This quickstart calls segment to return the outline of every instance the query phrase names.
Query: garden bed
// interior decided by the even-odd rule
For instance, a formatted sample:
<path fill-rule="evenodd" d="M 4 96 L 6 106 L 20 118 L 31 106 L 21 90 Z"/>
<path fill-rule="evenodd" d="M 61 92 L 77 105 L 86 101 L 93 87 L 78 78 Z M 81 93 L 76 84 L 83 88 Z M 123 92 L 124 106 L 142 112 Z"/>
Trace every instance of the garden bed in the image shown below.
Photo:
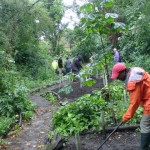
<path fill-rule="evenodd" d="M 139 130 L 137 132 L 136 129 L 139 129 L 139 126 L 140 125 L 132 126 L 131 127 L 125 124 L 126 125 L 122 125 L 123 131 L 120 126 L 120 128 L 122 130 L 118 130 L 121 132 L 116 131 L 102 147 L 101 149 L 104 150 L 139 150 L 140 146 L 140 135 Z M 110 133 L 113 130 L 108 130 L 108 134 L 107 132 L 104 136 L 102 133 L 94 132 L 87 132 L 84 134 L 81 133 L 79 141 L 80 150 L 97 150 L 104 140 Z M 80 88 L 80 83 L 78 82 L 72 82 L 71 87 L 72 85 L 73 91 L 66 95 L 60 94 L 61 100 L 61 101 L 65 101 L 66 99 L 72 102 L 79 97 L 84 95 L 85 94 L 91 94 L 93 90 L 98 90 L 102 88 L 103 87 L 103 83 L 102 79 L 98 79 L 94 78 L 96 80 L 96 84 L 95 84 L 91 87 L 87 87 L 87 86 Z M 74 136 L 72 136 L 66 144 L 63 150 L 77 150 L 76 140 Z M 59 92 L 60 88 L 56 88 L 58 89 L 53 90 L 57 93 Z"/>

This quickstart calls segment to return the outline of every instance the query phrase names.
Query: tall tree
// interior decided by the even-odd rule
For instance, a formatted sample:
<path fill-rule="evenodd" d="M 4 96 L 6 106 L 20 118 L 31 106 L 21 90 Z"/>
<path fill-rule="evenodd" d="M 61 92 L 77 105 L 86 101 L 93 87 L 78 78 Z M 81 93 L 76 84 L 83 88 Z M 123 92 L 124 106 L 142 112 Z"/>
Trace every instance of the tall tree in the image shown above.
<path fill-rule="evenodd" d="M 47 37 L 48 37 L 50 41 L 52 46 L 51 47 L 51 52 L 54 52 L 59 54 L 60 52 L 61 54 L 61 49 L 60 44 L 61 36 L 63 32 L 64 27 L 62 23 L 61 22 L 62 18 L 64 14 L 64 7 L 62 1 L 63 0 L 46 0 L 46 4 L 45 6 L 47 9 L 49 13 L 49 17 L 50 17 L 52 21 L 52 25 L 51 23 L 49 30 L 49 33 L 47 33 Z"/>
<path fill-rule="evenodd" d="M 27 67 L 29 71 L 31 71 L 35 76 L 34 72 L 37 72 L 38 66 L 43 64 L 43 62 L 42 55 L 39 46 L 39 42 L 42 34 L 48 30 L 48 25 L 52 22 L 49 17 L 48 14 L 47 10 L 43 7 L 43 3 L 39 1 L 31 2 L 33 1 L 25 0 L 11 0 L 13 1 L 6 0 L 2 0 L 0 3 L 1 4 L 0 15 L 0 27 L 2 35 L 0 39 L 1 44 L 0 46 L 0 50 L 5 51 L 6 54 L 11 56 L 15 61 L 16 65 L 22 65 Z"/>

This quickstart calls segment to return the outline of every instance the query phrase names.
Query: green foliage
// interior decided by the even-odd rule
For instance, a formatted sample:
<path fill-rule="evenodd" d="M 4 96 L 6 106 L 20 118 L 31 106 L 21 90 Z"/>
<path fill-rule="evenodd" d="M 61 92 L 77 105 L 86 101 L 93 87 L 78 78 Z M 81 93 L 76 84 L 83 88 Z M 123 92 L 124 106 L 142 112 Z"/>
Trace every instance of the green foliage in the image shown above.
<path fill-rule="evenodd" d="M 29 76 L 25 77 L 23 77 L 21 83 L 24 83 L 22 84 L 26 85 L 26 87 L 30 89 L 31 93 L 32 92 L 37 88 L 41 87 L 45 88 L 48 83 L 49 85 L 55 83 L 55 81 L 57 78 L 57 76 L 53 73 L 48 73 L 50 74 L 45 74 L 49 77 L 45 79 L 44 77 L 44 81 L 43 79 L 42 81 L 43 77 L 41 78 L 33 78 Z"/>
<path fill-rule="evenodd" d="M 47 100 L 53 103 L 57 101 L 57 97 L 52 93 L 50 92 L 45 93 L 40 95 L 45 98 Z"/>
<path fill-rule="evenodd" d="M 65 95 L 70 94 L 73 90 L 72 86 L 68 85 L 70 86 L 66 86 L 60 89 L 58 92 L 59 93 L 63 95 Z"/>
<path fill-rule="evenodd" d="M 135 54 L 133 60 L 130 64 L 130 67 L 138 67 L 136 66 L 143 68 L 145 71 L 150 72 L 150 66 L 148 64 L 150 63 L 149 56 L 150 55 L 145 54 L 141 55 L 138 53 L 139 54 Z"/>
<path fill-rule="evenodd" d="M 0 136 L 5 134 L 9 129 L 13 122 L 14 123 L 15 123 L 15 119 L 13 118 L 6 117 L 2 116 L 4 117 L 0 116 Z M 1 146 L 1 142 L 0 144 Z"/>
<path fill-rule="evenodd" d="M 33 47 L 29 46 L 31 47 L 22 48 L 18 54 L 17 54 L 15 59 L 16 63 L 20 65 L 20 67 L 26 67 L 28 71 L 28 72 L 32 72 L 30 74 L 34 76 L 37 76 L 38 71 L 38 67 L 42 66 L 40 65 L 45 65 L 44 62 L 44 57 L 42 60 L 42 58 L 38 52 L 39 48 L 38 50 L 38 47 Z"/>
<path fill-rule="evenodd" d="M 34 104 L 29 100 L 28 95 L 29 90 L 23 85 L 19 83 L 19 75 L 14 71 L 5 71 L 5 76 L 2 81 L 5 88 L 2 90 L 4 90 L 2 94 L 1 92 L 0 99 L 0 114 L 4 115 L 2 116 L 12 117 L 22 112 L 23 113 L 27 111 L 33 111 L 34 109 Z"/>
<path fill-rule="evenodd" d="M 35 103 L 34 105 L 29 99 L 28 101 L 26 90 L 26 88 L 22 86 L 16 86 L 14 90 L 13 89 L 13 93 L 9 93 L 9 95 L 6 95 L 0 96 L 0 114 L 4 115 L 5 116 L 11 117 L 15 115 L 21 113 L 19 112 L 25 113 L 27 111 L 33 111 L 35 107 Z"/>
<path fill-rule="evenodd" d="M 96 81 L 90 78 L 86 79 L 88 80 L 82 82 L 82 85 L 85 86 L 86 85 L 91 87 L 92 85 L 96 83 Z"/>
<path fill-rule="evenodd" d="M 84 18 L 81 19 L 81 21 L 86 30 L 86 34 L 87 32 L 88 34 L 96 32 L 100 33 L 100 35 L 105 34 L 107 35 L 117 30 L 119 31 L 127 29 L 126 28 L 124 24 L 125 23 L 116 22 L 116 20 L 114 19 L 118 18 L 118 14 L 112 13 L 107 13 L 103 10 L 105 9 L 99 9 L 97 10 L 93 3 L 85 5 L 81 8 L 81 12 L 82 10 L 86 13 L 88 13 L 88 17 Z M 112 7 L 113 1 L 102 1 L 101 6 L 103 8 Z M 99 3 L 94 4 L 97 6 L 99 5 Z"/>
<path fill-rule="evenodd" d="M 18 75 L 17 73 L 13 71 L 9 71 L 8 73 L 4 72 L 5 74 L 5 76 L 2 81 L 3 81 L 3 85 L 5 85 L 3 91 L 0 96 L 0 113 L 5 119 L 5 117 L 9 119 L 10 118 L 14 118 L 14 116 L 18 116 L 21 112 L 23 115 L 23 119 L 27 120 L 33 116 L 33 112 L 35 108 L 35 104 L 34 104 L 29 100 L 28 95 L 29 90 L 24 86 L 18 83 Z M 7 131 L 7 127 L 6 129 L 5 126 L 6 124 L 9 129 L 9 127 L 12 123 L 16 123 L 13 121 L 13 122 L 10 120 L 7 121 L 6 119 L 6 122 L 1 122 L 1 126 L 4 126 L 3 131 L 5 132 Z M 10 124 L 7 124 L 8 123 Z"/>
<path fill-rule="evenodd" d="M 1 48 L 7 55 L 11 55 L 11 56 L 15 62 L 15 64 L 20 72 L 24 75 L 28 76 L 30 75 L 37 78 L 38 77 L 46 79 L 48 78 L 48 75 L 51 71 L 52 70 L 48 67 L 51 62 L 49 55 L 49 49 L 50 48 L 46 47 L 48 49 L 42 50 L 45 49 L 38 44 L 41 40 L 41 36 L 46 38 L 47 32 L 50 36 L 50 29 L 52 28 L 52 31 L 56 31 L 52 27 L 51 24 L 54 24 L 56 18 L 52 18 L 55 20 L 53 20 L 49 17 L 49 13 L 45 7 L 46 2 L 38 3 L 37 2 L 34 6 L 32 1 L 26 0 L 18 1 L 20 0 L 14 0 L 10 1 L 6 0 L 2 0 L 1 5 L 2 9 L 0 11 L 0 19 L 1 25 L 0 27 L 2 35 L 0 39 L 1 47 Z M 46 68 L 46 72 L 42 70 Z M 56 4 L 55 9 L 57 5 Z"/>
<path fill-rule="evenodd" d="M 149 43 L 150 39 L 149 35 L 150 29 L 149 22 L 150 18 L 148 14 L 149 14 L 148 8 L 150 7 L 150 2 L 147 0 L 132 0 L 134 1 L 129 0 L 125 1 L 116 0 L 114 11 L 120 14 L 121 14 L 122 18 L 129 28 L 129 31 L 122 35 L 120 39 L 119 40 L 119 44 L 121 48 L 122 53 L 125 60 L 132 63 L 135 59 L 135 65 L 140 63 L 141 64 L 144 62 L 140 59 L 138 60 L 142 62 L 136 63 L 138 62 L 136 58 L 142 57 L 139 55 L 148 54 L 149 56 L 150 45 Z"/>
<path fill-rule="evenodd" d="M 61 20 L 64 14 L 64 7 L 62 3 L 62 0 L 46 0 L 46 4 L 45 7 L 49 13 L 49 17 L 51 18 L 52 22 L 50 25 L 51 25 L 51 29 L 50 27 L 49 30 L 51 32 L 47 32 L 46 35 L 48 39 L 49 39 L 51 44 L 51 48 L 50 48 L 52 53 L 58 54 L 62 53 L 61 47 L 62 48 L 59 43 L 60 43 L 60 40 L 62 36 L 64 28 L 65 28 L 65 24 L 64 26 L 61 22 Z"/>
<path fill-rule="evenodd" d="M 24 120 L 28 120 L 34 117 L 34 113 L 32 109 L 28 109 L 30 110 L 27 110 L 22 113 L 23 119 Z M 29 102 L 29 104 L 30 104 L 30 103 Z"/>
<path fill-rule="evenodd" d="M 122 84 L 118 85 L 116 85 L 117 82 L 114 83 L 109 85 L 109 86 L 110 87 L 106 86 L 105 87 L 101 89 L 102 97 L 104 99 L 107 101 L 112 101 L 110 102 L 114 104 L 117 103 L 117 101 L 122 101 L 124 99 L 123 94 L 123 85 Z"/>
<path fill-rule="evenodd" d="M 85 130 L 89 129 L 93 129 L 94 130 L 100 128 L 100 123 L 101 125 L 100 118 L 101 110 L 105 109 L 106 105 L 105 101 L 104 101 L 100 98 L 97 96 L 95 96 L 93 97 L 88 94 L 83 96 L 74 102 L 73 102 L 61 107 L 54 115 L 53 123 L 54 127 L 54 132 L 64 136 L 69 136 L 73 134 L 78 133 Z"/>
<path fill-rule="evenodd" d="M 71 44 L 75 47 L 70 47 L 72 48 L 71 53 L 72 56 L 76 56 L 77 54 L 82 55 L 85 61 L 89 61 L 89 59 L 94 51 L 96 54 L 98 51 L 98 40 L 96 35 L 89 35 L 87 36 L 86 32 L 79 26 L 80 27 L 76 27 L 73 32 L 72 31 L 68 37 L 67 38 L 69 39 L 67 40 L 74 41 L 69 44 Z M 69 34 L 68 32 L 67 36 L 68 34 Z"/>

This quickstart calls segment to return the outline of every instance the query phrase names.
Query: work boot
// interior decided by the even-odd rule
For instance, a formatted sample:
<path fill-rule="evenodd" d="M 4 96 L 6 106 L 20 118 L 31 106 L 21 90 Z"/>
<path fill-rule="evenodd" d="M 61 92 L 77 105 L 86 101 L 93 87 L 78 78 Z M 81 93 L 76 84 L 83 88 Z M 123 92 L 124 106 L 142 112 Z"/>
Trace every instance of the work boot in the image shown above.
<path fill-rule="evenodd" d="M 149 148 L 150 142 L 150 133 L 141 133 L 141 150 L 150 150 Z"/>

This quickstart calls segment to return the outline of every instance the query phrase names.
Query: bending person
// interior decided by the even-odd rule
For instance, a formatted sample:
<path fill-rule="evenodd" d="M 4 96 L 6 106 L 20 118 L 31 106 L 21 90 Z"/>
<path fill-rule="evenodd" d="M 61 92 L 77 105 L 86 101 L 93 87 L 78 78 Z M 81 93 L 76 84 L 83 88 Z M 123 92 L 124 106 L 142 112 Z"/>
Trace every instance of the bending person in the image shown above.
<path fill-rule="evenodd" d="M 143 69 L 139 67 L 126 68 L 125 64 L 121 63 L 118 63 L 114 65 L 112 69 L 112 74 L 111 78 L 113 79 L 117 79 L 123 81 L 125 81 L 126 86 L 126 90 L 129 92 L 130 96 L 130 104 L 125 114 L 123 115 L 122 120 L 125 122 L 132 118 L 134 115 L 137 109 L 140 105 L 143 107 L 143 115 L 141 119 L 140 125 L 141 131 L 141 150 L 147 150 L 149 149 L 150 141 L 150 75 Z"/>

